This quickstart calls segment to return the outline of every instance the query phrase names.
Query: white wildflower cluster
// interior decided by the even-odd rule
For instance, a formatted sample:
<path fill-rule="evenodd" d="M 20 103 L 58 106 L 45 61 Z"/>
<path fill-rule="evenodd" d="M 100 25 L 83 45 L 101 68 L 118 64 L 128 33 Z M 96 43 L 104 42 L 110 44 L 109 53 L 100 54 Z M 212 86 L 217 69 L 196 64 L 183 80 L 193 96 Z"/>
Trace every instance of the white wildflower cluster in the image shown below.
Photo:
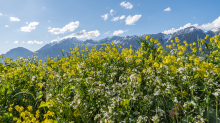
<path fill-rule="evenodd" d="M 164 115 L 166 113 L 159 107 L 156 108 L 156 113 L 159 114 L 160 117 Z"/>
<path fill-rule="evenodd" d="M 170 52 L 171 55 L 174 55 L 177 50 L 178 49 L 172 49 Z"/>
<path fill-rule="evenodd" d="M 181 68 L 177 69 L 176 73 L 180 73 L 181 74 L 186 71 L 187 71 L 187 68 L 189 67 L 179 67 Z"/>

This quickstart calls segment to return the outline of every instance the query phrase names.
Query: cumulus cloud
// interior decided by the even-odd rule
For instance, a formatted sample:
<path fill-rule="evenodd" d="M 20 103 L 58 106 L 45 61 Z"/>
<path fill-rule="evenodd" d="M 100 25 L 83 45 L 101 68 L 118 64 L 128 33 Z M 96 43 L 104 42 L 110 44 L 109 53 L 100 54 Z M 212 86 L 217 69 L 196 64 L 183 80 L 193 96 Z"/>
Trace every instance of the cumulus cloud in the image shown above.
<path fill-rule="evenodd" d="M 50 25 L 48 28 L 49 29 L 51 29 Z"/>
<path fill-rule="evenodd" d="M 86 30 L 82 30 L 82 31 L 75 33 L 69 35 L 62 38 L 61 39 L 61 40 L 74 37 L 79 38 L 85 38 L 89 39 L 98 37 L 100 34 L 98 30 L 86 32 Z"/>
<path fill-rule="evenodd" d="M 5 27 L 10 27 L 7 25 L 5 25 Z"/>
<path fill-rule="evenodd" d="M 1 16 L 3 16 L 1 12 L 0 15 Z"/>
<path fill-rule="evenodd" d="M 119 5 L 127 9 L 132 9 L 133 7 L 133 5 L 132 4 L 128 2 L 126 4 L 126 1 L 123 2 Z"/>
<path fill-rule="evenodd" d="M 126 18 L 125 17 L 125 15 L 123 15 L 119 18 L 122 19 Z"/>
<path fill-rule="evenodd" d="M 124 30 L 117 30 L 119 31 L 114 31 L 113 35 L 116 35 L 123 34 L 123 33 L 128 31 L 129 30 L 122 31 Z"/>
<path fill-rule="evenodd" d="M 100 16 L 102 17 L 105 21 L 108 19 L 108 13 Z"/>
<path fill-rule="evenodd" d="M 24 41 L 21 43 L 26 43 Z"/>
<path fill-rule="evenodd" d="M 79 23 L 79 21 L 75 21 L 77 22 L 72 22 L 65 26 L 66 27 L 60 28 L 53 28 L 47 32 L 51 32 L 53 34 L 61 34 L 74 31 L 77 27 L 78 29 Z"/>
<path fill-rule="evenodd" d="M 38 41 L 34 40 L 35 41 L 29 41 L 26 43 L 31 44 L 35 44 L 33 43 L 38 44 L 42 44 L 44 42 L 40 41 L 42 42 Z"/>
<path fill-rule="evenodd" d="M 28 22 L 25 23 L 28 24 Z"/>
<path fill-rule="evenodd" d="M 119 20 L 119 17 L 113 17 L 111 21 L 115 21 L 115 22 Z"/>
<path fill-rule="evenodd" d="M 21 31 L 26 32 L 31 32 L 31 30 L 36 29 L 36 26 L 40 23 L 38 22 L 31 22 L 31 24 L 30 22 L 28 26 L 21 27 Z"/>
<path fill-rule="evenodd" d="M 125 23 L 126 21 L 126 25 L 136 25 L 134 23 L 138 21 L 141 16 L 142 15 L 134 15 L 133 17 L 130 15 L 126 18 Z"/>
<path fill-rule="evenodd" d="M 165 9 L 163 10 L 165 11 L 171 11 L 170 7 L 169 7 Z"/>
<path fill-rule="evenodd" d="M 200 26 L 199 27 L 197 23 L 192 25 L 191 23 L 188 23 L 182 27 L 181 27 L 177 29 L 173 28 L 169 30 L 166 30 L 162 33 L 167 34 L 171 34 L 180 30 L 188 27 L 193 26 L 200 29 L 204 30 L 208 30 L 217 31 L 218 28 L 220 28 L 220 16 L 211 23 L 203 24 Z"/>
<path fill-rule="evenodd" d="M 10 17 L 10 21 L 20 21 L 20 19 L 15 17 Z"/>
<path fill-rule="evenodd" d="M 112 8 L 110 11 L 110 15 L 112 15 L 116 13 Z M 114 12 L 114 13 L 113 14 L 113 12 Z"/>
<path fill-rule="evenodd" d="M 14 43 L 18 44 L 19 41 L 15 41 Z"/>

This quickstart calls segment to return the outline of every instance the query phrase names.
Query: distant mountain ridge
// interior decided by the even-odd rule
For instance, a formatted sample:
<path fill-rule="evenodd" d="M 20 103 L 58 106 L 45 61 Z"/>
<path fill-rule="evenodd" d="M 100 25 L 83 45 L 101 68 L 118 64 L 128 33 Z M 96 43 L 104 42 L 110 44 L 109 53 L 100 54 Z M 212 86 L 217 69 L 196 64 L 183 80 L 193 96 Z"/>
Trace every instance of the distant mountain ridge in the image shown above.
<path fill-rule="evenodd" d="M 95 41 L 91 39 L 84 41 L 82 41 L 74 37 L 61 40 L 62 41 L 56 41 L 49 43 L 45 45 L 37 51 L 39 53 L 35 55 L 37 55 L 40 60 L 41 58 L 43 62 L 47 60 L 43 58 L 49 55 L 49 57 L 57 57 L 58 55 L 62 56 L 62 49 L 66 50 L 68 53 L 70 50 L 70 48 L 75 48 L 77 43 L 78 45 L 79 51 L 85 48 L 81 45 L 84 43 L 84 45 L 88 47 L 89 51 L 91 50 L 92 46 L 97 46 L 96 50 L 98 50 L 102 47 L 104 48 L 106 47 L 101 44 L 105 43 L 107 44 L 113 42 L 117 45 L 123 46 L 122 47 L 121 49 L 116 46 L 115 48 L 117 48 L 119 52 L 123 52 L 122 51 L 123 48 L 130 48 L 131 44 L 136 50 L 140 48 L 141 46 L 136 40 L 140 41 L 140 36 L 134 35 L 132 36 L 123 36 L 125 37 L 117 36 L 110 36 L 100 40 L 96 41 Z M 192 44 L 194 42 L 198 43 L 197 42 L 197 37 L 202 38 L 204 38 L 208 33 L 211 38 L 215 35 L 220 33 L 220 28 L 215 31 L 208 31 L 205 33 L 204 31 L 193 26 L 191 26 L 178 31 L 172 34 L 156 33 L 158 34 L 149 34 L 152 38 L 162 39 L 163 42 L 162 45 L 165 49 L 167 44 L 168 46 L 170 43 L 171 45 L 170 40 L 175 40 L 175 37 L 179 37 L 180 40 L 182 44 L 186 40 L 188 44 Z M 18 58 L 18 56 L 26 58 L 29 57 L 31 58 L 34 54 L 34 53 L 27 49 L 22 47 L 20 47 L 12 49 L 5 54 L 5 57 L 9 58 L 13 58 L 14 60 Z M 142 36 L 144 40 L 147 34 L 143 34 Z M 188 46 L 188 51 L 191 52 L 191 51 Z M 125 43 L 125 45 L 124 46 L 121 44 Z"/>

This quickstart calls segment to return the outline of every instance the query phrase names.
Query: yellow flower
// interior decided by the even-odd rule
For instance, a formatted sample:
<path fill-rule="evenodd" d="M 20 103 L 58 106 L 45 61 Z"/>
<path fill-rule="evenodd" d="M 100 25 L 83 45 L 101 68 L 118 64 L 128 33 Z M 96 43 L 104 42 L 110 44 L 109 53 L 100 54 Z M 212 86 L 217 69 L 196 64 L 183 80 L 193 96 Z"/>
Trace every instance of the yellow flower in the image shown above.
<path fill-rule="evenodd" d="M 9 112 L 13 110 L 13 108 L 11 107 L 7 110 L 9 110 Z"/>
<path fill-rule="evenodd" d="M 25 117 L 25 112 L 22 112 L 21 115 L 21 117 Z"/>
<path fill-rule="evenodd" d="M 173 43 L 173 40 L 171 40 L 171 43 Z"/>
<path fill-rule="evenodd" d="M 148 35 L 147 34 L 146 39 L 150 38 L 150 35 Z"/>
<path fill-rule="evenodd" d="M 17 117 L 13 117 L 13 121 L 16 121 L 17 119 Z"/>
<path fill-rule="evenodd" d="M 161 43 L 157 43 L 158 47 Z"/>
<path fill-rule="evenodd" d="M 32 111 L 32 106 L 28 106 L 28 111 Z"/>
<path fill-rule="evenodd" d="M 193 45 L 196 45 L 195 41 L 194 43 L 193 41 Z"/>

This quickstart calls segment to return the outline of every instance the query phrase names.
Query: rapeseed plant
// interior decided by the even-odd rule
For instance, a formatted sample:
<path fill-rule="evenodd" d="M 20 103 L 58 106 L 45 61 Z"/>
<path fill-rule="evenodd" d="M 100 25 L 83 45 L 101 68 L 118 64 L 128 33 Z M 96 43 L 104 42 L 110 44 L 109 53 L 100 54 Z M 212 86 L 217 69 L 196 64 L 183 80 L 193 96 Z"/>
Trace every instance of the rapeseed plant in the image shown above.
<path fill-rule="evenodd" d="M 220 46 L 219 35 L 212 37 L 207 36 L 203 39 L 198 40 L 198 44 L 199 48 L 196 47 L 197 43 L 189 44 L 183 40 L 184 45 L 180 45 L 180 41 L 178 37 L 171 41 L 171 45 L 167 45 L 168 51 L 163 48 L 158 40 L 147 35 L 143 40 L 141 36 L 141 40 L 137 42 L 142 46 L 136 52 L 131 49 L 132 45 L 130 45 L 130 49 L 122 49 L 120 55 L 114 43 L 108 44 L 102 44 L 107 47 L 98 50 L 93 46 L 90 53 L 86 46 L 84 50 L 78 51 L 79 47 L 71 48 L 69 53 L 63 49 L 62 52 L 67 53 L 62 58 L 44 57 L 48 60 L 43 63 L 41 61 L 36 63 L 37 55 L 33 59 L 18 57 L 15 62 L 10 59 L 4 60 L 4 64 L 0 63 L 0 108 L 0 121 L 3 122 L 61 122 L 114 122 L 156 122 L 219 122 L 219 102 L 218 102 L 220 90 L 218 82 L 219 78 L 219 50 Z M 201 43 L 206 45 L 205 50 L 200 47 Z M 189 45 L 192 53 L 186 52 Z M 197 56 L 197 52 L 202 52 L 202 56 Z M 204 55 L 206 49 L 208 54 Z M 211 42 L 207 45 L 208 39 Z M 87 55 L 80 54 L 85 52 Z M 158 49 L 154 46 L 157 45 Z"/>

